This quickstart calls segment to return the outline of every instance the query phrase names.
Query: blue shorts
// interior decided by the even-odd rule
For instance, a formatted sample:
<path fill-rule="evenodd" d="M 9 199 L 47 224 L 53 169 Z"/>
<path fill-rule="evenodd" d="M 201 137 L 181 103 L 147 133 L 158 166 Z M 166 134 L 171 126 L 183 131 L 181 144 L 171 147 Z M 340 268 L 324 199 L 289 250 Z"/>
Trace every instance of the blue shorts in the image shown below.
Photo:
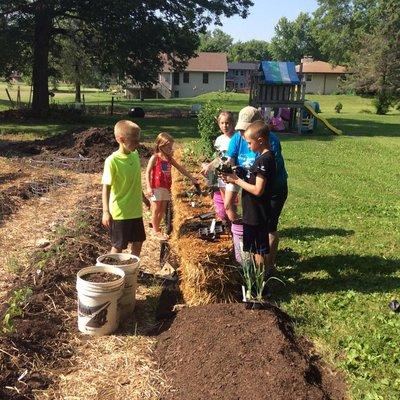
<path fill-rule="evenodd" d="M 250 225 L 243 223 L 243 251 L 258 254 L 264 255 L 269 253 L 268 225 L 266 224 L 260 225 Z"/>

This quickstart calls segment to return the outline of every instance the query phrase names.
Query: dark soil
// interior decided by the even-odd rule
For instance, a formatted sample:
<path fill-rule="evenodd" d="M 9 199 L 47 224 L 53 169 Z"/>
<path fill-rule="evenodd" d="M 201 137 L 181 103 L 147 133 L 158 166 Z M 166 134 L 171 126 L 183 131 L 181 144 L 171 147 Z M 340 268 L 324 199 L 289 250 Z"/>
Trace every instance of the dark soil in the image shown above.
<path fill-rule="evenodd" d="M 82 276 L 81 278 L 85 280 L 86 281 L 96 283 L 101 283 L 112 282 L 117 280 L 121 277 L 120 276 L 116 274 L 103 272 L 93 272 L 95 273 L 90 273 Z"/>
<path fill-rule="evenodd" d="M 41 140 L 37 140 L 29 142 L 25 141 L 12 141 L 2 140 L 0 143 L 0 154 L 11 157 L 11 156 L 22 157 L 31 156 L 34 160 L 49 163 L 54 163 L 57 167 L 62 168 L 69 169 L 80 172 L 100 172 L 103 167 L 105 158 L 119 148 L 116 141 L 111 127 L 105 127 L 103 128 L 78 128 L 60 135 Z M 145 157 L 150 157 L 152 153 L 151 149 L 141 144 L 138 149 L 140 156 Z"/>
<path fill-rule="evenodd" d="M 119 260 L 115 258 L 111 257 L 105 257 L 101 262 L 105 264 L 112 265 L 128 265 L 133 263 L 133 260 L 129 259 L 130 260 Z"/>
<path fill-rule="evenodd" d="M 345 399 L 346 391 L 344 381 L 340 375 L 334 373 L 316 356 L 311 353 L 311 345 L 304 340 L 295 338 L 289 317 L 277 308 L 271 305 L 265 310 L 246 310 L 243 304 L 211 304 L 204 306 L 186 308 L 179 312 L 170 329 L 160 335 L 156 353 L 160 363 L 172 383 L 172 388 L 161 399 L 166 400 L 202 400 L 206 399 L 231 400 L 314 400 Z"/>

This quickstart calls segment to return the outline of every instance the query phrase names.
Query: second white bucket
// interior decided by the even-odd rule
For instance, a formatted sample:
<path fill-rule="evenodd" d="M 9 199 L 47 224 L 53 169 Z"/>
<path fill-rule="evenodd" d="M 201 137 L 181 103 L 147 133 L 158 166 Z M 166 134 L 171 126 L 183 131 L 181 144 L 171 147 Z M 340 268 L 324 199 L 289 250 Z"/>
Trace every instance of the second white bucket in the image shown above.
<path fill-rule="evenodd" d="M 140 258 L 136 256 L 126 253 L 109 253 L 97 258 L 96 262 L 96 266 L 113 266 L 122 269 L 125 273 L 125 283 L 122 296 L 119 302 L 120 306 L 120 314 L 121 318 L 125 318 L 134 311 L 136 300 L 137 278 L 140 265 Z M 115 263 L 110 262 L 110 260 L 115 260 Z"/>

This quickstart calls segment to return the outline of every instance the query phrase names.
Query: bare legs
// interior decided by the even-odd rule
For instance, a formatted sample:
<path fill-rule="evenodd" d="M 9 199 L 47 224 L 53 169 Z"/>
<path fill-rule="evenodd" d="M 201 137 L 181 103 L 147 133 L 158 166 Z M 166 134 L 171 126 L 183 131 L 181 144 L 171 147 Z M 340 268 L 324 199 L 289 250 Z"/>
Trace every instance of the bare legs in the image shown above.
<path fill-rule="evenodd" d="M 279 242 L 279 234 L 276 230 L 275 232 L 270 232 L 269 235 L 269 241 L 270 251 L 267 258 L 268 266 L 270 268 L 274 268 L 276 263 L 276 259 Z"/>
<path fill-rule="evenodd" d="M 227 215 L 230 221 L 232 222 L 238 219 L 237 209 L 236 202 L 238 192 L 225 190 L 224 200 L 224 204 L 226 212 Z"/>
<path fill-rule="evenodd" d="M 163 219 L 165 215 L 167 205 L 167 201 L 166 200 L 163 200 L 159 201 L 155 201 L 153 202 L 152 223 L 153 229 L 155 234 L 161 233 L 160 226 L 161 222 Z"/>
<path fill-rule="evenodd" d="M 139 257 L 142 248 L 143 242 L 132 242 L 131 245 L 131 254 L 136 256 Z M 122 253 L 122 250 L 124 249 L 120 248 L 112 247 L 110 253 L 113 254 L 118 253 Z"/>

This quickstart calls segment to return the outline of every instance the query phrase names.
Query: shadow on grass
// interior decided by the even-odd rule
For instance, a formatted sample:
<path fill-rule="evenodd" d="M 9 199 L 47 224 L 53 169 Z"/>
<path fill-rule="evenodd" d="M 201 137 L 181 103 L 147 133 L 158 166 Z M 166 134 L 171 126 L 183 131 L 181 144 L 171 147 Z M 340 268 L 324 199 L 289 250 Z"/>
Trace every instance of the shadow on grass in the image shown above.
<path fill-rule="evenodd" d="M 355 230 L 347 230 L 340 228 L 331 228 L 305 227 L 297 227 L 295 228 L 290 228 L 284 229 L 280 231 L 280 237 L 288 237 L 297 239 L 302 240 L 306 240 L 308 241 L 328 236 L 339 236 L 343 237 L 353 235 Z"/>
<path fill-rule="evenodd" d="M 307 294 L 328 293 L 351 290 L 361 293 L 367 293 L 386 292 L 396 290 L 400 287 L 400 277 L 393 275 L 400 270 L 400 260 L 396 259 L 387 259 L 377 256 L 366 256 L 355 254 L 344 254 L 317 256 L 306 258 L 298 253 L 289 248 L 279 251 L 279 264 L 285 266 L 281 276 L 282 280 L 286 282 L 294 281 L 294 284 L 279 289 L 279 293 L 286 299 L 291 297 L 292 294 Z M 319 272 L 322 277 L 317 277 Z"/>

